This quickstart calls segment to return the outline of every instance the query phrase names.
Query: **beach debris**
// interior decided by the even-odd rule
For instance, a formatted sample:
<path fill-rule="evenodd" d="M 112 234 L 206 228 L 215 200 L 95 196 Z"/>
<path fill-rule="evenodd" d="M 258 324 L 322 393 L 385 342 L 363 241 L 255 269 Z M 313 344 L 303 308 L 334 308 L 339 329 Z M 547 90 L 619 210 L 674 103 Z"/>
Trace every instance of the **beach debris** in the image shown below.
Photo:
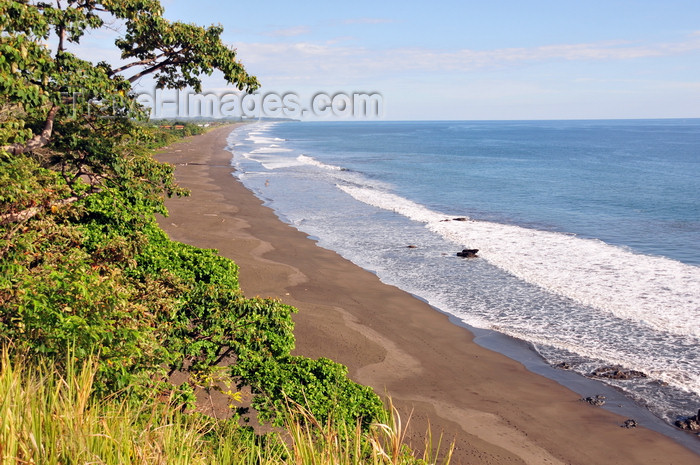
<path fill-rule="evenodd" d="M 457 253 L 456 255 L 463 258 L 472 258 L 477 257 L 477 252 L 478 254 L 479 249 L 463 249 L 462 251 Z"/>
<path fill-rule="evenodd" d="M 639 371 L 626 369 L 618 365 L 606 366 L 595 369 L 590 375 L 590 377 L 620 380 L 624 380 L 642 378 L 647 378 L 646 374 Z"/>
<path fill-rule="evenodd" d="M 678 420 L 674 423 L 676 427 L 684 430 L 691 431 L 700 431 L 700 410 L 699 408 L 697 415 L 684 418 Z"/>
<path fill-rule="evenodd" d="M 456 218 L 453 218 L 453 221 L 468 221 L 468 218 L 464 217 L 460 217 Z"/>
<path fill-rule="evenodd" d="M 637 421 L 633 419 L 627 419 L 621 426 L 625 428 L 636 428 L 638 425 Z"/>
<path fill-rule="evenodd" d="M 586 402 L 594 406 L 600 406 L 604 405 L 606 401 L 606 397 L 602 395 L 594 395 L 596 396 L 591 396 L 580 399 L 581 400 Z"/>

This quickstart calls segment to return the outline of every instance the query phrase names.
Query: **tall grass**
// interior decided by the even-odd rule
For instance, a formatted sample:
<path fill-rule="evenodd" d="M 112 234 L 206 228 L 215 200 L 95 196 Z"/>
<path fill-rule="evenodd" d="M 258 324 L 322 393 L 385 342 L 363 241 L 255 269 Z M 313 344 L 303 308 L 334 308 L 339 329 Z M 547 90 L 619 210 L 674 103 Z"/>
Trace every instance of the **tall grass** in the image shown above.
<path fill-rule="evenodd" d="M 440 464 L 449 465 L 455 445 L 451 443 L 444 452 L 444 457 L 440 458 L 440 454 L 443 450 L 442 435 L 435 444 L 429 428 L 425 436 L 422 456 L 417 456 L 406 444 L 406 436 L 410 419 L 404 425 L 398 411 L 389 398 L 389 405 L 384 420 L 380 423 L 373 423 L 368 431 L 364 431 L 359 422 L 353 430 L 342 424 L 334 425 L 327 421 L 325 425 L 315 419 L 304 406 L 296 405 L 288 407 L 290 414 L 286 427 L 291 443 L 286 443 L 285 447 L 291 464 L 336 465 L 375 465 Z"/>
<path fill-rule="evenodd" d="M 426 435 L 426 447 L 422 457 L 416 458 L 404 443 L 405 429 L 395 408 L 391 405 L 385 422 L 372 425 L 368 433 L 358 425 L 355 429 L 319 422 L 301 406 L 290 406 L 286 431 L 260 436 L 232 421 L 221 421 L 197 414 L 185 414 L 176 406 L 155 397 L 134 402 L 115 398 L 99 399 L 93 393 L 93 381 L 97 368 L 95 363 L 89 362 L 80 366 L 68 362 L 65 373 L 59 373 L 48 363 L 29 363 L 21 358 L 12 359 L 4 349 L 0 355 L 0 465 L 50 465 L 83 464 L 118 465 L 135 464 L 152 465 L 169 464 L 176 465 L 293 464 L 297 465 L 412 464 L 436 463 L 440 443 L 433 447 L 431 435 Z M 441 463 L 449 464 L 451 452 L 450 448 Z"/>
<path fill-rule="evenodd" d="M 0 453 L 3 464 L 66 464 L 70 463 L 91 464 L 208 464 L 204 437 L 212 423 L 204 417 L 182 415 L 175 407 L 147 399 L 137 406 L 125 400 L 97 399 L 93 396 L 93 381 L 96 371 L 96 363 L 87 363 L 80 367 L 68 362 L 66 373 L 62 375 L 46 364 L 31 365 L 21 360 L 12 362 L 6 351 L 2 354 L 0 376 Z"/>

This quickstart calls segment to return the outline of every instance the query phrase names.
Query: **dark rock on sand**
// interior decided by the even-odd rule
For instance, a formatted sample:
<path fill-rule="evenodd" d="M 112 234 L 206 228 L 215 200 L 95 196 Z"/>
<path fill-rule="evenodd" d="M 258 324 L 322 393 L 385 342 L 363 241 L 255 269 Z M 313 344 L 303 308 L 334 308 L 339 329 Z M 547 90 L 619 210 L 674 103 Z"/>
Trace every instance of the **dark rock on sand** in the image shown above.
<path fill-rule="evenodd" d="M 623 423 L 622 427 L 627 428 L 635 428 L 639 425 L 638 424 L 635 419 L 628 419 Z"/>
<path fill-rule="evenodd" d="M 699 409 L 697 415 L 684 418 L 679 420 L 675 422 L 675 426 L 681 429 L 689 431 L 693 431 L 695 432 L 700 431 L 700 411 Z"/>
<path fill-rule="evenodd" d="M 580 399 L 594 406 L 600 406 L 604 405 L 606 401 L 606 397 L 602 395 L 594 395 L 596 396 L 591 396 L 584 398 Z"/>
<path fill-rule="evenodd" d="M 606 366 L 595 369 L 590 375 L 592 377 L 620 380 L 624 380 L 640 378 L 647 378 L 646 374 L 642 372 L 633 370 L 627 370 L 620 366 Z"/>
<path fill-rule="evenodd" d="M 467 258 L 472 258 L 476 257 L 479 249 L 463 249 L 462 251 L 457 253 L 456 255 L 460 257 Z"/>

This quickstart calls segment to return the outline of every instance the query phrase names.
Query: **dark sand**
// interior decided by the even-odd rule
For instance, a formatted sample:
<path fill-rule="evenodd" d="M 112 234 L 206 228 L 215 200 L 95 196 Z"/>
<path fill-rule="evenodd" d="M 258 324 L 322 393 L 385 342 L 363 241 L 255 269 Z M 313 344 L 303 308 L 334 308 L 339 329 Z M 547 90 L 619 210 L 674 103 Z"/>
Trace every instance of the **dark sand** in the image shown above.
<path fill-rule="evenodd" d="M 628 429 L 620 427 L 626 418 L 579 401 L 581 396 L 546 378 L 526 370 L 520 363 L 472 343 L 472 334 L 412 295 L 380 282 L 377 277 L 328 250 L 320 248 L 304 234 L 280 221 L 270 209 L 231 176 L 230 152 L 223 150 L 232 127 L 228 125 L 170 146 L 157 158 L 175 165 L 178 184 L 191 190 L 191 197 L 167 200 L 170 216 L 160 222 L 172 239 L 206 248 L 214 248 L 240 265 L 240 285 L 247 296 L 276 297 L 300 310 L 295 316 L 297 346 L 295 353 L 313 358 L 327 357 L 348 366 L 352 379 L 373 387 L 379 395 L 389 394 L 400 409 L 404 422 L 412 409 L 411 425 L 418 445 L 429 420 L 434 433 L 444 432 L 447 439 L 457 440 L 453 464 L 636 464 L 699 464 L 700 457 L 667 437 L 643 427 Z"/>

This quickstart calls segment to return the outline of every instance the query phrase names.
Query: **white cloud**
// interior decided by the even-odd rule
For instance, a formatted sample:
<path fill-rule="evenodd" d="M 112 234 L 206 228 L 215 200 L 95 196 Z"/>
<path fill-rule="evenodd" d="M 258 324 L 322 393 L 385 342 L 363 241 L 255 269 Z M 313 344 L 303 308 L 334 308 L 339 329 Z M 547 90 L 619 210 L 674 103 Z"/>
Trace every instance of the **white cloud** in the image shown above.
<path fill-rule="evenodd" d="M 402 65 L 403 69 L 436 69 L 462 71 L 493 67 L 495 68 L 526 63 L 553 61 L 601 61 L 628 60 L 641 58 L 667 56 L 691 52 L 700 51 L 700 38 L 694 38 L 682 42 L 646 45 L 636 45 L 624 41 L 553 45 L 528 48 L 509 48 L 479 51 L 466 49 L 454 51 L 437 51 L 426 49 L 402 49 L 390 51 L 385 58 L 393 57 L 392 66 Z"/>
<path fill-rule="evenodd" d="M 700 36 L 692 35 L 685 40 L 673 43 L 643 44 L 621 41 L 550 45 L 527 48 L 523 47 L 486 50 L 463 49 L 459 50 L 441 50 L 422 48 L 401 48 L 382 50 L 370 50 L 366 48 L 342 46 L 330 42 L 322 43 L 308 42 L 286 43 L 245 43 L 237 44 L 239 55 L 250 71 L 262 76 L 269 75 L 277 77 L 292 74 L 309 79 L 322 79 L 331 77 L 328 73 L 346 78 L 358 77 L 398 75 L 404 73 L 455 73 L 494 69 L 498 70 L 535 63 L 589 61 L 608 62 L 677 55 L 700 51 Z"/>

